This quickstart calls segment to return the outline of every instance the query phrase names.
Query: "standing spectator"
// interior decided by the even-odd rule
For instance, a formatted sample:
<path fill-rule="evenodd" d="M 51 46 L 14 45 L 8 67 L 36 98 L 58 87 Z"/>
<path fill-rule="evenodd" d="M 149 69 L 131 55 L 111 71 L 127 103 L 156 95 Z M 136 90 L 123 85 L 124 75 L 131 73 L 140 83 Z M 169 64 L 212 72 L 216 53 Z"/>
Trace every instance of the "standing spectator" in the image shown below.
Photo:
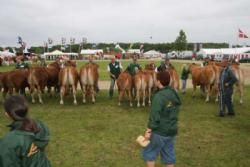
<path fill-rule="evenodd" d="M 168 86 L 170 81 L 170 77 L 169 72 L 165 71 L 161 71 L 157 73 L 157 82 L 156 84 L 159 89 L 159 91 L 155 94 L 153 98 L 151 110 L 147 127 L 147 129 L 144 136 L 146 140 L 150 140 L 149 145 L 142 151 L 143 159 L 146 161 L 147 167 L 154 167 L 156 158 L 160 153 L 162 162 L 168 167 L 174 167 L 176 160 L 174 147 L 175 143 L 175 137 L 177 134 L 177 126 L 179 109 L 181 102 L 179 97 L 175 90 Z"/>
<path fill-rule="evenodd" d="M 174 68 L 172 64 L 171 65 L 170 60 L 168 56 L 166 55 L 164 59 L 164 63 L 163 61 L 160 66 L 158 68 L 157 67 L 155 71 L 157 72 L 162 71 L 168 70 L 170 68 Z"/>
<path fill-rule="evenodd" d="M 182 91 L 181 89 L 182 93 L 185 93 L 186 89 L 186 87 L 188 76 L 189 70 L 188 72 L 187 65 L 185 64 L 183 64 L 182 69 L 181 75 L 182 85 Z"/>
<path fill-rule="evenodd" d="M 109 96 L 111 99 L 113 96 L 114 88 L 116 79 L 118 78 L 121 72 L 122 68 L 122 66 L 120 62 L 116 61 L 116 58 L 112 58 L 110 63 L 109 63 L 107 67 L 107 71 L 109 72 L 111 83 L 110 81 Z"/>
<path fill-rule="evenodd" d="M 227 106 L 228 114 L 229 115 L 234 116 L 235 114 L 232 102 L 233 86 L 237 81 L 237 79 L 235 75 L 229 65 L 229 61 L 228 63 L 229 57 L 226 55 L 224 55 L 222 60 L 222 64 L 223 68 L 220 74 L 219 82 L 220 98 L 220 108 L 219 115 L 220 117 L 224 117 L 225 115 L 225 109 Z"/>
<path fill-rule="evenodd" d="M 11 131 L 4 137 L 0 141 L 0 166 L 3 167 L 49 167 L 51 166 L 45 152 L 45 149 L 48 144 L 49 140 L 49 131 L 47 126 L 40 121 L 28 118 L 28 106 L 26 100 L 21 96 L 10 96 L 4 103 L 5 115 L 13 122 L 9 126 Z"/>
<path fill-rule="evenodd" d="M 129 65 L 126 69 L 132 77 L 133 76 L 135 75 L 137 71 L 141 69 L 141 67 L 137 62 L 137 57 L 135 54 L 133 57 L 133 62 L 129 64 Z"/>
<path fill-rule="evenodd" d="M 16 69 L 20 69 L 29 68 L 29 67 L 28 63 L 25 62 L 23 57 L 19 57 L 15 60 L 17 61 L 16 65 Z"/>

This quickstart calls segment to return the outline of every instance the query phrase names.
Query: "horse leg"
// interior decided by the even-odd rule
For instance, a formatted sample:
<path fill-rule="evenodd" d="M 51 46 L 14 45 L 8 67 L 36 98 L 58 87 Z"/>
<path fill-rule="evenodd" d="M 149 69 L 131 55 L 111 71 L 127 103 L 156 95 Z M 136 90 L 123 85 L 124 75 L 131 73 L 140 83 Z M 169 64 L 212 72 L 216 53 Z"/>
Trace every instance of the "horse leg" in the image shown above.
<path fill-rule="evenodd" d="M 38 86 L 37 91 L 38 89 L 38 96 L 40 104 L 43 104 L 42 95 L 42 90 L 45 89 L 40 87 L 42 86 Z"/>
<path fill-rule="evenodd" d="M 143 96 L 143 101 L 142 106 L 145 107 L 145 102 L 146 94 L 145 89 L 142 90 Z"/>
<path fill-rule="evenodd" d="M 136 92 L 137 103 L 137 107 L 140 107 L 140 89 L 137 89 Z"/>
<path fill-rule="evenodd" d="M 64 104 L 63 98 L 65 93 L 65 86 L 61 86 L 60 91 L 60 104 L 64 105 L 62 104 Z"/>
<path fill-rule="evenodd" d="M 205 102 L 209 102 L 210 91 L 211 91 L 210 85 L 208 85 L 206 86 L 207 90 L 207 91 L 206 95 L 207 93 L 206 98 Z"/>
<path fill-rule="evenodd" d="M 94 88 L 95 90 L 94 85 L 91 85 L 90 87 L 91 91 L 90 89 L 92 98 L 92 103 L 95 103 L 95 92 Z"/>
<path fill-rule="evenodd" d="M 74 102 L 75 106 L 77 104 L 76 95 L 76 88 L 74 84 L 73 83 L 72 88 L 73 94 Z"/>

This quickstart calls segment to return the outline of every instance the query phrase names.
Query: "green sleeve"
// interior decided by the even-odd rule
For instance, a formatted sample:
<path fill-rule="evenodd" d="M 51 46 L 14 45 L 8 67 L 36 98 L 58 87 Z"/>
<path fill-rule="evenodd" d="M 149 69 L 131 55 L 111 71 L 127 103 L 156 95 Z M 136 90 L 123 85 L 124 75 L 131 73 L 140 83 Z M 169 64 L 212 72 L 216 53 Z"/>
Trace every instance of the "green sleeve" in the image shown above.
<path fill-rule="evenodd" d="M 0 143 L 0 148 L 2 148 L 0 154 L 0 166 L 3 167 L 21 167 L 21 157 L 23 156 L 22 151 L 23 150 L 19 147 L 14 148 L 16 147 L 14 147 L 6 148 L 10 146 L 9 145 L 5 143 Z"/>
<path fill-rule="evenodd" d="M 148 128 L 151 129 L 155 129 L 159 126 L 160 120 L 160 113 L 162 109 L 162 106 L 161 101 L 159 97 L 159 96 L 156 95 L 153 99 L 152 104 L 149 120 L 148 124 Z"/>

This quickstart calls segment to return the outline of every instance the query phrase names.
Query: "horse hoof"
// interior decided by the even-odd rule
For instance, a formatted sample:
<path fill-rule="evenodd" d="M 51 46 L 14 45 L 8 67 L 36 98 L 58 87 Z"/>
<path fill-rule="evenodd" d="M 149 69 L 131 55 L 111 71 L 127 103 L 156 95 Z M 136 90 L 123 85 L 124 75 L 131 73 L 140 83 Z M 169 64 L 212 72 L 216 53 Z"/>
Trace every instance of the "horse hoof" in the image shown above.
<path fill-rule="evenodd" d="M 140 104 L 137 104 L 137 107 L 140 107 Z"/>
<path fill-rule="evenodd" d="M 63 105 L 65 103 L 62 101 L 60 101 L 60 104 Z"/>
<path fill-rule="evenodd" d="M 130 103 L 130 107 L 133 107 L 133 105 L 134 104 Z"/>

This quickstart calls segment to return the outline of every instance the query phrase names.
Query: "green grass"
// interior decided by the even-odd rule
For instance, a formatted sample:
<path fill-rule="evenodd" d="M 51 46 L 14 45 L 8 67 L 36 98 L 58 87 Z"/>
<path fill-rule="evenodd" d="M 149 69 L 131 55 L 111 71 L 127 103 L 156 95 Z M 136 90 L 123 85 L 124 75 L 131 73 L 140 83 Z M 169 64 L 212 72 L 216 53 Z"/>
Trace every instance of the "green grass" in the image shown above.
<path fill-rule="evenodd" d="M 66 97 L 64 106 L 59 105 L 59 97 L 48 98 L 48 95 L 44 95 L 44 105 L 34 104 L 30 104 L 30 115 L 43 121 L 49 126 L 51 133 L 51 140 L 47 150 L 48 156 L 54 167 L 79 167 L 83 166 L 88 167 L 136 167 L 145 166 L 140 157 L 141 148 L 135 142 L 136 137 L 144 132 L 147 123 L 149 111 L 149 107 L 142 108 L 128 107 L 128 102 L 124 102 L 121 107 L 117 107 L 117 98 L 110 100 L 107 96 L 107 91 L 102 91 L 98 94 L 96 104 L 81 104 L 81 96 L 79 91 L 78 98 L 79 105 L 74 106 L 72 97 Z M 237 116 L 233 118 L 229 117 L 221 118 L 217 117 L 218 106 L 213 102 L 205 103 L 203 98 L 197 97 L 195 99 L 191 98 L 191 89 L 184 95 L 180 95 L 183 104 L 181 110 L 179 117 L 179 132 L 176 143 L 177 167 L 248 167 L 250 163 L 250 111 L 250 104 L 248 103 L 250 98 L 250 87 L 247 87 L 245 93 L 245 102 L 242 106 L 238 104 L 238 97 L 234 103 Z M 4 116 L 2 107 L 1 109 L 0 124 L 0 137 L 4 136 L 8 130 L 6 126 L 9 122 Z M 28 99 L 30 102 L 30 95 Z"/>
<path fill-rule="evenodd" d="M 96 61 L 96 62 L 99 66 L 99 72 L 100 80 L 110 80 L 109 75 L 107 71 L 107 65 L 108 65 L 110 61 L 106 60 L 108 61 Z M 4 66 L 0 67 L 0 71 L 9 71 L 15 69 L 15 66 L 13 65 L 9 66 Z M 84 60 L 80 60 L 82 61 L 77 61 L 77 68 L 79 72 L 80 70 L 80 68 L 88 61 Z M 131 60 L 122 60 L 121 62 L 124 70 L 126 67 L 133 61 Z M 172 62 L 172 63 L 175 67 L 180 74 L 181 67 L 181 63 L 176 62 Z M 138 62 L 144 69 L 145 64 L 149 63 L 149 61 L 147 60 L 139 60 Z M 156 60 L 155 62 L 157 66 L 159 66 L 161 61 L 160 60 Z"/>

